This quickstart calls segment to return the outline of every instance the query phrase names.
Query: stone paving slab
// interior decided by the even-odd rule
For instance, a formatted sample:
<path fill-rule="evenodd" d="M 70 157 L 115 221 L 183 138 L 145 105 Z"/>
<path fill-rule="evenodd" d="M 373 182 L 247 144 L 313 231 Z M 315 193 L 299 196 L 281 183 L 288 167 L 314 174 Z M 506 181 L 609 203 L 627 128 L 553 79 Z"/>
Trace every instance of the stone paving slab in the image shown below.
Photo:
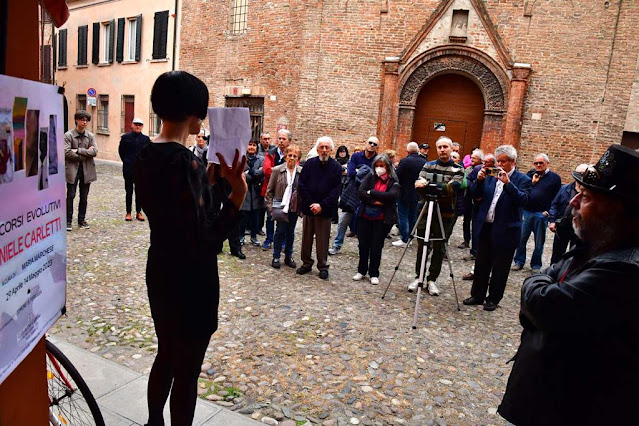
<path fill-rule="evenodd" d="M 341 254 L 329 257 L 330 280 L 319 280 L 316 270 L 302 277 L 286 266 L 278 270 L 271 268 L 272 252 L 245 245 L 245 261 L 230 256 L 227 244 L 218 259 L 220 279 L 219 329 L 212 337 L 201 370 L 199 395 L 250 419 L 268 417 L 283 425 L 304 421 L 329 426 L 350 424 L 379 425 L 426 425 L 443 424 L 466 425 L 505 425 L 497 412 L 512 365 L 507 363 L 518 347 L 521 330 L 518 318 L 521 285 L 531 268 L 510 273 L 505 295 L 496 312 L 486 312 L 480 307 L 456 307 L 446 262 L 437 282 L 442 294 L 436 298 L 424 293 L 420 304 L 418 329 L 411 330 L 416 295 L 405 290 L 413 275 L 416 247 L 410 246 L 384 301 L 380 298 L 403 251 L 386 241 L 382 257 L 380 285 L 372 286 L 368 278 L 354 283 L 358 257 L 357 238 L 346 238 Z M 68 259 L 67 314 L 52 327 L 51 333 L 91 353 L 141 374 L 148 374 L 158 347 L 146 294 L 145 269 L 149 235 L 148 222 L 124 222 L 124 183 L 119 165 L 97 162 L 98 180 L 91 185 L 87 218 L 91 226 L 89 230 L 75 228 L 68 235 Z M 461 280 L 474 263 L 465 259 L 469 251 L 456 248 L 462 242 L 460 218 L 448 246 L 460 302 L 469 295 L 471 282 Z M 294 258 L 299 263 L 302 221 L 296 227 Z M 553 235 L 548 233 L 543 265 L 549 263 Z M 528 257 L 532 251 L 532 237 L 528 245 Z"/>

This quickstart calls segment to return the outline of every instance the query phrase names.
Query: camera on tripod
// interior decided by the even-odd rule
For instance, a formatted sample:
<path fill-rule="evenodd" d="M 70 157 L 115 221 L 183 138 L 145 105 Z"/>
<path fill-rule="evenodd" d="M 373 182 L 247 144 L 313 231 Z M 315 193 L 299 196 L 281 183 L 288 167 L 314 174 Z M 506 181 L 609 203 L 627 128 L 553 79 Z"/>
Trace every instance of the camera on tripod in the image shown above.
<path fill-rule="evenodd" d="M 437 173 L 431 173 L 429 172 L 424 175 L 426 175 L 426 180 L 428 183 L 424 188 L 425 195 L 433 197 L 439 197 L 443 195 L 443 188 L 440 184 L 445 183 L 445 175 Z"/>

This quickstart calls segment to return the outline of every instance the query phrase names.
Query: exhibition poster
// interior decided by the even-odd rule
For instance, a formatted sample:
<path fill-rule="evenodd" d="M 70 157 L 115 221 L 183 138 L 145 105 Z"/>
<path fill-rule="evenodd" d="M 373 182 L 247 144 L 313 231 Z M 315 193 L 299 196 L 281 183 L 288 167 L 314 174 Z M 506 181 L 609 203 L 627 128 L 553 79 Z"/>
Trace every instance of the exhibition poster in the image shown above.
<path fill-rule="evenodd" d="M 65 181 L 62 96 L 56 86 L 0 75 L 0 384 L 16 368 L 59 317 L 65 305 L 66 281 Z"/>

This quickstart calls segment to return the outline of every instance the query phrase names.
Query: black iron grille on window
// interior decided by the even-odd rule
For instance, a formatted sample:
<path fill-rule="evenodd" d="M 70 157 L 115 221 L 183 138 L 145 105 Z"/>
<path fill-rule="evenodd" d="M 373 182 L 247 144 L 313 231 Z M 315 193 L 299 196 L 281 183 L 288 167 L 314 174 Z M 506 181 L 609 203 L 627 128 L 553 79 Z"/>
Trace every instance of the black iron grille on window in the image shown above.
<path fill-rule="evenodd" d="M 246 31 L 247 23 L 247 13 L 248 7 L 247 0 L 231 0 L 231 6 L 229 24 L 229 35 L 240 35 Z"/>

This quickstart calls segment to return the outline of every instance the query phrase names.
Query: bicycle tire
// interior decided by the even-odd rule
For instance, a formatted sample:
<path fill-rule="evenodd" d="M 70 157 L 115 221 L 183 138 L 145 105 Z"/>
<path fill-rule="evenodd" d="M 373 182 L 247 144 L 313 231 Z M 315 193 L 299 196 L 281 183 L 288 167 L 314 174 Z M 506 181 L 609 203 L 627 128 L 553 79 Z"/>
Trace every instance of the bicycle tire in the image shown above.
<path fill-rule="evenodd" d="M 103 417 L 96 400 L 83 378 L 67 357 L 49 340 L 45 340 L 47 355 L 47 380 L 50 404 L 49 408 L 63 424 L 78 425 L 105 426 Z M 50 359 L 49 354 L 57 361 L 58 366 Z M 86 403 L 86 407 L 82 407 L 82 402 Z M 87 406 L 90 413 L 85 412 Z"/>

